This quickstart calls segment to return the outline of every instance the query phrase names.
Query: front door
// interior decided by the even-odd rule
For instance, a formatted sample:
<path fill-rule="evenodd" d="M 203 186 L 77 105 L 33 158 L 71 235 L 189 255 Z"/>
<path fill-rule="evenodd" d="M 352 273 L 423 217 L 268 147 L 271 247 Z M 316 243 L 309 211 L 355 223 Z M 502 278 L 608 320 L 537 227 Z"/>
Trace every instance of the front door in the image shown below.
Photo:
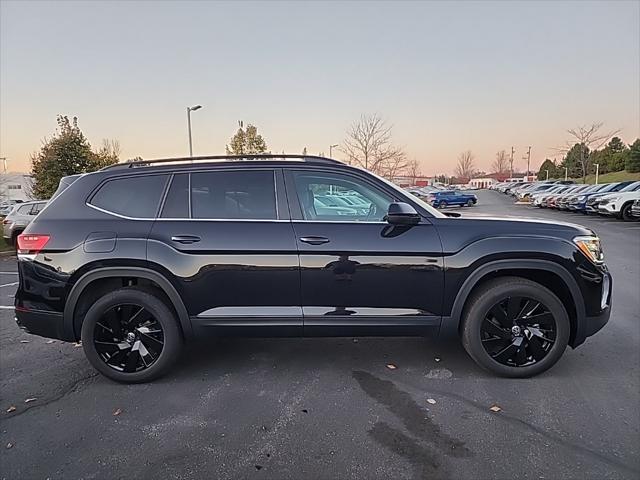
<path fill-rule="evenodd" d="M 189 173 L 175 173 L 165 198 L 159 218 L 155 221 L 148 242 L 148 260 L 160 268 L 166 267 L 172 273 L 189 314 L 195 331 L 205 330 L 219 334 L 268 335 L 302 335 L 302 320 L 298 258 L 295 239 L 286 204 L 282 174 L 279 169 L 242 169 L 241 163 L 237 168 L 220 168 Z"/>
<path fill-rule="evenodd" d="M 305 335 L 427 334 L 438 330 L 440 323 L 444 280 L 441 242 L 434 226 L 425 218 L 416 226 L 393 226 L 384 221 L 390 202 L 397 201 L 392 191 L 378 185 L 363 174 L 339 172 L 320 168 L 286 171 L 287 191 L 300 258 L 301 278 L 301 299 L 303 311 Z"/>

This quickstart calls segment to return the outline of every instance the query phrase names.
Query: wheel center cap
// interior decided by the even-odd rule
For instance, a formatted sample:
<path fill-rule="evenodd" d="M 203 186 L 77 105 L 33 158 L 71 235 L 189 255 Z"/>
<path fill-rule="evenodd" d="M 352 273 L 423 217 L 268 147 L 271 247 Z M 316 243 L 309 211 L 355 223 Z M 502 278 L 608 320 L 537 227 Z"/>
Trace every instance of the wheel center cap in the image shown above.
<path fill-rule="evenodd" d="M 135 333 L 131 332 L 128 332 L 126 335 L 126 341 L 130 343 L 133 343 L 136 339 L 136 337 Z"/>
<path fill-rule="evenodd" d="M 521 329 L 520 327 L 516 325 L 517 326 L 513 326 L 511 330 L 513 335 L 519 336 L 520 334 L 521 336 Z"/>

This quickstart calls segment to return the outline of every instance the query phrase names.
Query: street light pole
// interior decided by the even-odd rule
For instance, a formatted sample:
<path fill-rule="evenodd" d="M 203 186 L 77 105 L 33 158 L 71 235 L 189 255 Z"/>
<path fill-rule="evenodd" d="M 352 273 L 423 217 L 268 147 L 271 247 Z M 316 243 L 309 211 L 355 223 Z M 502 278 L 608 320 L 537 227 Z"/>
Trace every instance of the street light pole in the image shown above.
<path fill-rule="evenodd" d="M 550 179 L 549 178 L 549 169 L 546 169 L 546 180 Z"/>
<path fill-rule="evenodd" d="M 530 166 L 531 148 L 533 147 L 529 146 L 528 148 L 527 159 L 527 182 L 529 179 Z"/>
<path fill-rule="evenodd" d="M 513 146 L 512 145 L 510 160 L 510 179 L 514 178 L 513 177 L 513 156 L 515 152 L 515 150 Z"/>
<path fill-rule="evenodd" d="M 330 145 L 329 154 L 329 158 L 333 158 L 332 155 L 332 149 L 339 146 L 339 144 L 333 144 L 335 145 Z"/>
<path fill-rule="evenodd" d="M 596 186 L 598 184 L 599 176 L 599 163 L 594 163 L 595 167 L 596 167 L 595 182 Z"/>
<path fill-rule="evenodd" d="M 565 170 L 565 181 L 569 180 L 568 179 L 568 167 L 565 166 L 564 168 Z"/>
<path fill-rule="evenodd" d="M 203 107 L 200 105 L 196 105 L 192 107 L 187 107 L 188 130 L 189 148 L 189 156 L 193 158 L 192 143 L 192 138 L 191 121 L 191 117 L 190 115 L 192 111 L 195 111 Z"/>

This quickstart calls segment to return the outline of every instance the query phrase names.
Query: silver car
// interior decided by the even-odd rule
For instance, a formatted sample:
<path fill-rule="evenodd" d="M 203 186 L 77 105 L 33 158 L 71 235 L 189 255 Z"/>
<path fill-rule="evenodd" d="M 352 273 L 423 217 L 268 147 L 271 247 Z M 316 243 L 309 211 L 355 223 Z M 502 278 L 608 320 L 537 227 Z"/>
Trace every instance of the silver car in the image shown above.
<path fill-rule="evenodd" d="M 45 201 L 31 201 L 18 204 L 16 204 L 2 222 L 3 226 L 3 236 L 6 241 L 14 246 L 17 237 L 45 206 L 47 202 Z"/>

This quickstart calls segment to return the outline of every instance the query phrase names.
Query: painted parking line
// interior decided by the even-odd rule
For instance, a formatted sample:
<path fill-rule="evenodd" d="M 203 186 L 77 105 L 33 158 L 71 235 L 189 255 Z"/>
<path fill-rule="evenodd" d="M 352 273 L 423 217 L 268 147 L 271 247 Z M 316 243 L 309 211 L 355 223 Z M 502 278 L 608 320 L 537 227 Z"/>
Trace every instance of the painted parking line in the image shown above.
<path fill-rule="evenodd" d="M 0 274 L 14 275 L 18 275 L 18 272 L 16 271 L 8 272 L 10 271 L 2 271 L 4 272 L 0 272 Z"/>
<path fill-rule="evenodd" d="M 5 287 L 14 286 L 19 284 L 19 282 L 15 282 L 11 283 L 5 284 L 0 285 L 0 288 Z"/>
<path fill-rule="evenodd" d="M 0 305 L 0 309 L 12 310 L 16 308 L 13 306 Z"/>

